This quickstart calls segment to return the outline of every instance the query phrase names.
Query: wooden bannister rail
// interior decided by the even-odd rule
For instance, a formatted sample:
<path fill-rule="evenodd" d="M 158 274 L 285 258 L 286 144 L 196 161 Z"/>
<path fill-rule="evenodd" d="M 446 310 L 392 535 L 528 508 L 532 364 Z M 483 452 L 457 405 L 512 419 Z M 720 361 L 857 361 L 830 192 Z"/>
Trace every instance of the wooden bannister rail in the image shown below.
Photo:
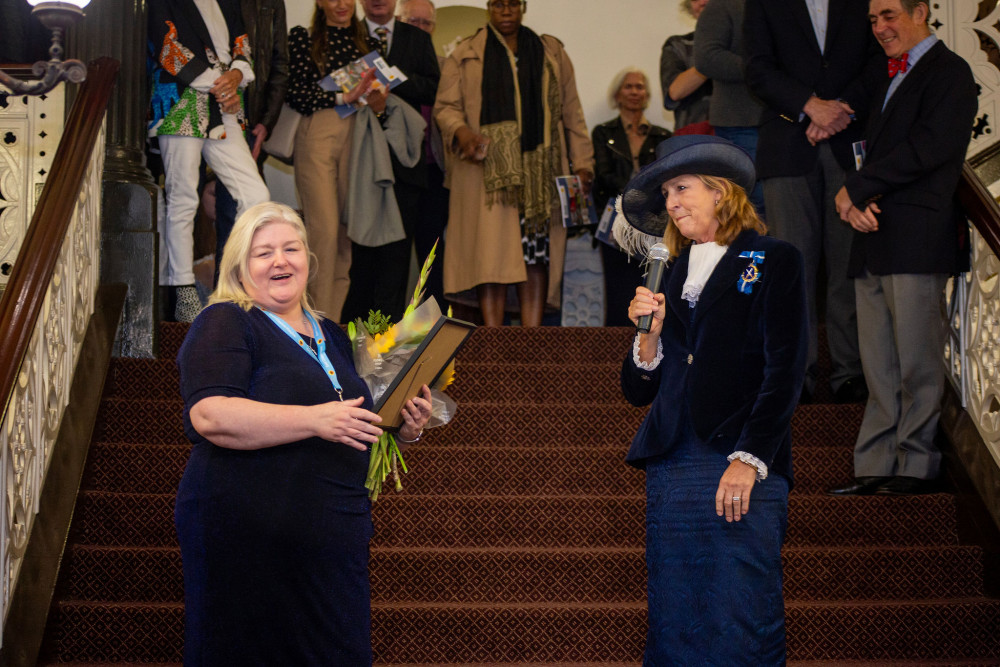
<path fill-rule="evenodd" d="M 9 75 L 17 79 L 28 80 L 32 78 L 37 78 L 32 69 L 32 65 L 26 64 L 14 64 L 0 63 L 0 67 Z M 12 95 L 17 95 L 14 93 L 9 93 Z"/>
<path fill-rule="evenodd" d="M 19 252 L 12 275 L 0 300 L 0 394 L 1 418 L 6 411 L 17 374 L 27 349 L 58 259 L 93 150 L 104 150 L 95 146 L 119 67 L 118 61 L 110 58 L 100 58 L 89 65 L 87 79 L 82 85 L 66 123 L 64 137 L 60 144 Z"/>
<path fill-rule="evenodd" d="M 982 182 L 969 162 L 965 162 L 957 192 L 958 198 L 967 216 L 976 227 L 995 255 L 1000 256 L 1000 207 Z"/>

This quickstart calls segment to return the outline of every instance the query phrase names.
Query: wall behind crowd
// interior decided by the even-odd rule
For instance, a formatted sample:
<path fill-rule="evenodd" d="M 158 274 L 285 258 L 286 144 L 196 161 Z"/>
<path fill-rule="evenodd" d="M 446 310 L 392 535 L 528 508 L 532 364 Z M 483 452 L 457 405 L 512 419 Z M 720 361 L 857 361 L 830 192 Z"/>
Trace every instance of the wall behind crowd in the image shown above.
<path fill-rule="evenodd" d="M 650 122 L 673 129 L 673 114 L 664 110 L 658 78 L 660 50 L 667 36 L 692 32 L 695 21 L 679 10 L 679 0 L 529 0 L 523 24 L 538 33 L 547 33 L 561 39 L 575 67 L 578 89 L 589 129 L 614 117 L 615 112 L 607 106 L 607 91 L 611 78 L 625 65 L 634 65 L 646 71 L 652 82 L 652 97 L 647 116 Z M 291 179 L 291 168 L 271 160 L 266 169 L 265 176 L 275 198 L 293 206 L 297 204 Z M 304 0 L 286 0 L 288 26 L 308 26 L 315 4 Z M 481 25 L 486 23 L 485 0 L 476 4 L 466 1 L 434 0 L 438 10 L 439 31 L 447 31 L 447 8 L 473 7 L 483 10 Z"/>

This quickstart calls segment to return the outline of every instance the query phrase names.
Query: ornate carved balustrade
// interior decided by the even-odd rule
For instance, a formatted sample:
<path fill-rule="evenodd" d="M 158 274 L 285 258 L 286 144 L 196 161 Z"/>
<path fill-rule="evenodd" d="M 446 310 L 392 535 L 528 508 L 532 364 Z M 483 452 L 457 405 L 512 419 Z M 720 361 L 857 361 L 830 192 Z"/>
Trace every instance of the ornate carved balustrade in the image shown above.
<path fill-rule="evenodd" d="M 964 168 L 958 195 L 970 223 L 971 271 L 950 282 L 944 305 L 949 334 L 944 356 L 949 378 L 982 442 L 981 448 L 965 442 L 959 445 L 965 448 L 965 464 L 996 520 L 1000 522 L 1000 426 L 1000 280 L 1000 208 L 981 178 L 1000 160 L 998 154 L 980 156 L 974 161 L 979 165 L 978 169 L 967 163 Z"/>
<path fill-rule="evenodd" d="M 92 65 L 66 122 L 65 133 L 51 159 L 51 166 L 22 242 L 0 302 L 0 460 L 0 598 L 4 623 L 39 504 L 39 499 L 68 396 L 83 337 L 93 312 L 100 267 L 99 253 L 105 110 L 118 68 L 118 62 L 104 58 Z M 18 199 L 0 215 L 14 214 L 17 207 L 32 207 L 34 195 L 30 187 L 17 187 L 17 176 L 5 173 L 2 184 L 4 194 L 16 192 Z M 30 151 L 40 150 L 32 140 Z"/>
<path fill-rule="evenodd" d="M 58 143 L 63 133 L 65 98 L 63 85 L 40 97 L 3 95 L 4 88 L 0 85 L 0 286 L 6 285 L 42 188 L 50 172 Z"/>

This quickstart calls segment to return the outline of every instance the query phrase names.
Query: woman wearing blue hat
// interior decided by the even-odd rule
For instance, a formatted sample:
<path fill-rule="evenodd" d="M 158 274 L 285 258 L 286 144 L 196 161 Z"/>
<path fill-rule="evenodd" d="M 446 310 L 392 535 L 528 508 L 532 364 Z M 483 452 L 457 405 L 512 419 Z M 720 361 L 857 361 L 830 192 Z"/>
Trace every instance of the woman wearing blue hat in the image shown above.
<path fill-rule="evenodd" d="M 670 254 L 661 288 L 652 290 L 639 286 L 629 308 L 629 317 L 638 326 L 643 316 L 651 316 L 648 333 L 638 333 L 622 368 L 622 389 L 631 404 L 652 406 L 631 445 L 626 461 L 646 471 L 649 629 L 644 664 L 777 665 L 786 661 L 781 549 L 787 523 L 787 500 L 792 481 L 790 421 L 803 383 L 807 341 L 807 320 L 802 257 L 792 245 L 765 236 L 766 229 L 746 197 L 755 180 L 754 164 L 744 150 L 718 137 L 691 135 L 671 138 L 657 146 L 657 159 L 629 181 L 620 203 L 626 226 L 619 222 L 615 232 L 623 246 L 635 248 L 638 240 L 663 241 Z"/>

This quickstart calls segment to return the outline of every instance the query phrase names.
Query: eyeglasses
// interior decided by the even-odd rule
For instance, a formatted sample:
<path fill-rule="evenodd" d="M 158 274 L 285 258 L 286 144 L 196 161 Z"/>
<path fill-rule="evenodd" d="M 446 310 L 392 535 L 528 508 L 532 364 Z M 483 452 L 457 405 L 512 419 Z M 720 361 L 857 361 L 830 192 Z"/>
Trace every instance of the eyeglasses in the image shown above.
<path fill-rule="evenodd" d="M 522 0 L 490 0 L 488 7 L 492 10 L 497 11 L 523 9 L 526 3 Z"/>
<path fill-rule="evenodd" d="M 418 27 L 427 28 L 432 28 L 437 24 L 434 20 L 422 18 L 414 17 L 408 17 L 404 22 Z"/>

